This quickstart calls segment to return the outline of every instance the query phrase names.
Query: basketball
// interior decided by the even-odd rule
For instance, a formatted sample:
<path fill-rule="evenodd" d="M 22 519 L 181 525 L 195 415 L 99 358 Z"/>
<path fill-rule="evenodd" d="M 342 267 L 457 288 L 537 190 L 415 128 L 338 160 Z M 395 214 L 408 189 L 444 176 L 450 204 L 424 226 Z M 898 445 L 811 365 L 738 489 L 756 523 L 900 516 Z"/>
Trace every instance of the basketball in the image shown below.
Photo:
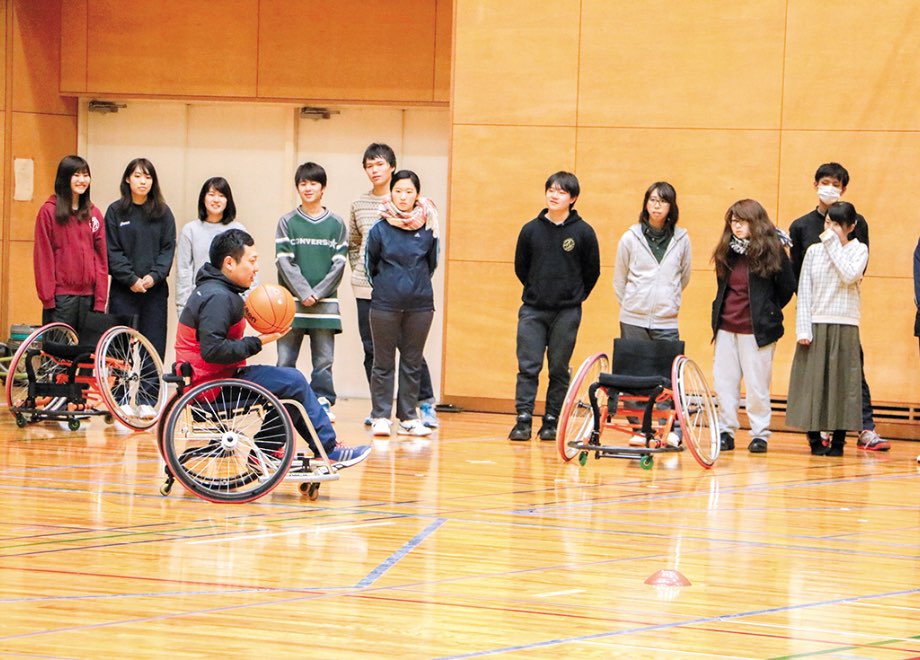
<path fill-rule="evenodd" d="M 261 284 L 253 289 L 245 299 L 244 315 L 250 326 L 258 333 L 264 334 L 284 331 L 290 326 L 295 314 L 295 302 L 290 292 L 282 286 L 271 284 Z"/>

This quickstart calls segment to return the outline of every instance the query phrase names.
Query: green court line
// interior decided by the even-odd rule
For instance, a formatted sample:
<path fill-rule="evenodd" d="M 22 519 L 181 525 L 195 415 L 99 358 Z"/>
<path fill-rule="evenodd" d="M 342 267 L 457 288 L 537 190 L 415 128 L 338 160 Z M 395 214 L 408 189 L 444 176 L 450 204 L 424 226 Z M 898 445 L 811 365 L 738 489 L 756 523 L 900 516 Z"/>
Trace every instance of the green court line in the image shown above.
<path fill-rule="evenodd" d="M 814 657 L 829 654 L 856 650 L 866 647 L 877 647 L 886 646 L 890 644 L 902 642 L 905 638 L 897 638 L 893 639 L 885 640 L 858 645 L 841 646 L 836 648 L 819 651 L 797 654 L 782 656 L 776 656 L 767 660 L 790 660 L 798 658 Z M 920 639 L 920 635 L 914 635 L 905 639 Z"/>

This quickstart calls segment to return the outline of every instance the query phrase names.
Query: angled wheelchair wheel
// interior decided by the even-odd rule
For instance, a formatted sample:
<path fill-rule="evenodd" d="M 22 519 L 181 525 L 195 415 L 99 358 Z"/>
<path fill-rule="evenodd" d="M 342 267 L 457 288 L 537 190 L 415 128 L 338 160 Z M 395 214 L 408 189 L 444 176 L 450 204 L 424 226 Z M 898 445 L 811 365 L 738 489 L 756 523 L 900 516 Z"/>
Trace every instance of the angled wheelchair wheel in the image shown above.
<path fill-rule="evenodd" d="M 556 440 L 558 452 L 563 460 L 567 462 L 576 457 L 581 451 L 570 446 L 570 442 L 585 442 L 589 440 L 594 427 L 594 417 L 589 397 L 589 387 L 599 379 L 599 374 L 609 370 L 609 361 L 606 353 L 597 353 L 587 358 L 582 364 L 571 381 L 561 411 Z"/>
<path fill-rule="evenodd" d="M 135 430 L 144 430 L 156 425 L 166 403 L 167 393 L 166 383 L 162 380 L 163 370 L 162 362 L 157 351 L 149 340 L 136 330 L 125 326 L 117 326 L 105 332 L 97 345 L 95 357 L 95 372 L 98 389 L 106 406 L 114 417 L 126 426 Z"/>
<path fill-rule="evenodd" d="M 78 336 L 74 329 L 65 323 L 55 322 L 41 327 L 28 336 L 20 345 L 9 364 L 6 382 L 6 395 L 9 411 L 17 416 L 17 424 L 20 418 L 28 421 L 28 413 L 19 413 L 18 409 L 25 408 L 39 410 L 57 410 L 67 405 L 66 397 L 46 397 L 39 400 L 29 400 L 29 386 L 28 365 L 32 370 L 36 384 L 51 384 L 66 381 L 69 364 L 48 355 L 41 350 L 45 343 L 68 345 L 78 345 Z"/>
<path fill-rule="evenodd" d="M 696 460 L 704 468 L 711 468 L 717 459 L 720 451 L 720 431 L 712 394 L 702 371 L 696 363 L 684 356 L 678 356 L 674 361 L 672 369 L 672 381 L 675 403 L 683 434 L 683 441 L 688 447 Z"/>
<path fill-rule="evenodd" d="M 239 503 L 251 501 L 267 494 L 283 480 L 294 456 L 296 443 L 292 423 L 284 407 L 274 395 L 259 385 L 238 379 L 229 379 L 202 383 L 190 388 L 172 404 L 162 426 L 162 452 L 169 470 L 186 489 L 205 500 L 221 503 Z"/>

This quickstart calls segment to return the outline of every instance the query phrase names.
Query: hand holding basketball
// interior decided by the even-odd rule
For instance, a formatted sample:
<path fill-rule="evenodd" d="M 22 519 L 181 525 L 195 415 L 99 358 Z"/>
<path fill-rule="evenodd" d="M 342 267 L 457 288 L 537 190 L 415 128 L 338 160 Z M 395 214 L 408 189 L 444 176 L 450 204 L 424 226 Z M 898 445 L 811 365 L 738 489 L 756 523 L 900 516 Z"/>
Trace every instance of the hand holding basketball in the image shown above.
<path fill-rule="evenodd" d="M 260 334 L 284 333 L 290 326 L 295 314 L 295 302 L 289 291 L 281 286 L 272 284 L 263 284 L 254 288 L 245 300 L 244 315 L 251 327 Z"/>

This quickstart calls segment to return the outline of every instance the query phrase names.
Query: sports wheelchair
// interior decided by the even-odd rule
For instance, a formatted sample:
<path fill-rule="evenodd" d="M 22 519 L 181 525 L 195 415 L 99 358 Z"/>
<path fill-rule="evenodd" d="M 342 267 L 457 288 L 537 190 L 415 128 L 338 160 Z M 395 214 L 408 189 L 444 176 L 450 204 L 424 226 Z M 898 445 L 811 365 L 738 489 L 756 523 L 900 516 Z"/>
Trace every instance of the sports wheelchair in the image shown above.
<path fill-rule="evenodd" d="M 639 459 L 642 468 L 651 469 L 654 454 L 682 451 L 686 445 L 702 468 L 711 468 L 718 458 L 720 447 L 720 432 L 713 397 L 699 365 L 683 355 L 684 343 L 679 341 L 651 341 L 615 339 L 611 373 L 606 353 L 598 353 L 586 359 L 570 383 L 561 412 L 557 435 L 557 448 L 564 462 L 577 457 L 583 466 L 591 452 L 596 458 L 607 457 Z M 613 446 L 600 444 L 604 431 L 623 433 L 631 438 L 630 446 Z"/>
<path fill-rule="evenodd" d="M 299 490 L 311 500 L 317 500 L 320 483 L 339 479 L 336 468 L 329 460 L 306 412 L 298 401 L 280 399 L 259 384 L 234 378 L 203 382 L 191 386 L 192 369 L 189 363 L 178 363 L 163 380 L 177 385 L 177 392 L 168 402 L 158 426 L 158 447 L 163 460 L 166 478 L 159 492 L 168 497 L 175 481 L 179 481 L 189 492 L 207 501 L 218 503 L 244 503 L 264 496 L 285 480 L 299 482 Z M 287 407 L 295 408 L 302 417 L 320 453 L 313 458 L 296 452 L 297 436 Z"/>
<path fill-rule="evenodd" d="M 122 323 L 133 323 L 133 318 L 91 312 L 79 334 L 68 324 L 55 322 L 42 326 L 33 332 L 22 342 L 9 363 L 6 380 L 6 395 L 9 412 L 14 415 L 19 428 L 44 420 L 66 421 L 71 431 L 79 430 L 82 420 L 101 415 L 107 423 L 119 422 L 134 430 L 144 430 L 155 425 L 166 401 L 166 386 L 162 379 L 162 363 L 156 349 L 140 332 Z"/>

